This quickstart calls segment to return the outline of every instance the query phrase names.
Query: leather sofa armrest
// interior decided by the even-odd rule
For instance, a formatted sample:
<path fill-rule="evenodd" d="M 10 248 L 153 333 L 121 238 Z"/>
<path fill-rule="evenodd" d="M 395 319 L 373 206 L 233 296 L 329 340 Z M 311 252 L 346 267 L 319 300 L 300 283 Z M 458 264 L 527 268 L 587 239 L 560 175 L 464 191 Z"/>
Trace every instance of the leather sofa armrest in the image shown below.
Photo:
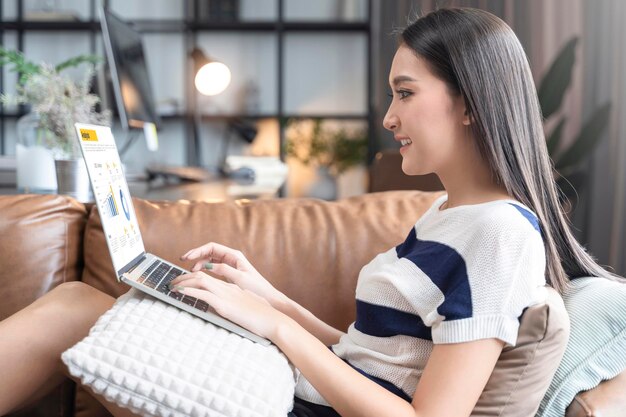
<path fill-rule="evenodd" d="M 601 382 L 596 388 L 577 394 L 566 413 L 566 417 L 622 417 L 626 408 L 626 371 L 623 372 L 611 380 Z"/>
<path fill-rule="evenodd" d="M 83 258 L 83 237 L 87 216 L 85 206 L 70 197 L 58 195 L 37 195 L 19 194 L 17 195 L 0 196 L 0 301 L 0 321 L 25 307 L 61 283 L 78 280 L 82 272 Z"/>

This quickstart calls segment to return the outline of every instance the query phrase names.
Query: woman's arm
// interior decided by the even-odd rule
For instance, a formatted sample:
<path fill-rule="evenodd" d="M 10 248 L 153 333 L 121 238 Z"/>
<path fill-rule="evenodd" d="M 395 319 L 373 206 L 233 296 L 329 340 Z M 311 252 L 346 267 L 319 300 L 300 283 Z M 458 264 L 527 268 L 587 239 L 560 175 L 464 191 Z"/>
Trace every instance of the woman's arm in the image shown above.
<path fill-rule="evenodd" d="M 411 404 L 363 376 L 335 355 L 319 340 L 293 319 L 271 306 L 267 300 L 248 290 L 244 290 L 236 285 L 212 278 L 201 272 L 195 272 L 187 276 L 175 290 L 206 301 L 222 316 L 275 343 L 318 391 L 342 416 L 377 417 L 426 417 L 469 416 L 492 371 L 504 344 L 496 339 L 487 339 L 473 342 L 434 346 L 429 360 Z"/>
<path fill-rule="evenodd" d="M 503 347 L 503 343 L 495 339 L 488 339 L 465 343 L 441 345 L 435 345 L 412 401 L 410 404 L 360 374 L 322 345 L 295 323 L 282 322 L 272 337 L 272 341 L 277 345 L 335 410 L 343 416 L 364 416 L 456 417 L 469 416 L 487 382 Z"/>
<path fill-rule="evenodd" d="M 195 272 L 203 269 L 208 271 L 212 274 L 221 277 L 245 290 L 253 292 L 266 300 L 275 308 L 290 317 L 327 346 L 335 345 L 344 333 L 322 321 L 309 311 L 273 287 L 254 267 L 241 252 L 217 243 L 211 242 L 191 250 L 182 256 L 181 260 L 195 262 L 191 270 Z M 182 277 L 172 281 L 171 285 L 180 285 L 186 278 Z"/>
<path fill-rule="evenodd" d="M 312 335 L 319 340 L 326 346 L 330 346 L 336 344 L 345 333 L 329 325 L 315 316 L 315 315 L 294 301 L 283 295 L 283 299 L 270 304 L 275 308 L 283 313 L 292 319 Z"/>
<path fill-rule="evenodd" d="M 418 415 L 422 416 L 470 416 L 494 368 L 504 346 L 504 342 L 491 338 L 462 343 L 444 344 L 438 344 L 434 346 L 413 398 L 413 405 Z"/>

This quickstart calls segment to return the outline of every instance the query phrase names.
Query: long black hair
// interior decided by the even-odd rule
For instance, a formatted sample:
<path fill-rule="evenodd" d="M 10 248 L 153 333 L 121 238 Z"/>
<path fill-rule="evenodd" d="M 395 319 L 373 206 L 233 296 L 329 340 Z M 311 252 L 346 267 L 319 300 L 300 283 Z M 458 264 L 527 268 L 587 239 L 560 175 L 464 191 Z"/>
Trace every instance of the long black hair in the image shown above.
<path fill-rule="evenodd" d="M 538 215 L 546 252 L 546 281 L 561 293 L 571 278 L 587 276 L 617 277 L 601 267 L 574 238 L 559 201 L 553 165 L 548 153 L 543 128 L 541 110 L 527 57 L 518 39 L 510 27 L 499 18 L 485 11 L 467 8 L 443 8 L 430 13 L 418 19 L 401 32 L 400 42 L 425 61 L 435 75 L 446 83 L 451 94 L 462 96 L 472 123 L 471 128 L 481 154 L 489 166 L 494 181 L 504 186 L 510 195 L 533 210 Z"/>

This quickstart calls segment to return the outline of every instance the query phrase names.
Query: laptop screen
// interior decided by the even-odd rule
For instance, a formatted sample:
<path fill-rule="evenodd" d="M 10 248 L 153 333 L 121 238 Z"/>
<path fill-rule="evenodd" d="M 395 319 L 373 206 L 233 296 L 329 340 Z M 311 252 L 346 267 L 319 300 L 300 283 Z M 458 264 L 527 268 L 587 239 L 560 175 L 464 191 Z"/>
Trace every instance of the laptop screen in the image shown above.
<path fill-rule="evenodd" d="M 119 277 L 129 263 L 144 253 L 145 251 L 124 173 L 113 135 L 109 127 L 76 123 L 75 125 L 79 141 L 90 179 L 91 185 L 102 222 L 104 232 L 116 273 Z"/>

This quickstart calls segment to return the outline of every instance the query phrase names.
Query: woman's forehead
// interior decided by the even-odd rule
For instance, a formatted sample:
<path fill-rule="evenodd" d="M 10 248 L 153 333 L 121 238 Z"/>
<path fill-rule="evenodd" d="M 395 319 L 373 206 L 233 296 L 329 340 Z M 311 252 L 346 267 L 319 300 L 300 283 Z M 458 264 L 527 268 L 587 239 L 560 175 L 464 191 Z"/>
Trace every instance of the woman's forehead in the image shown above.
<path fill-rule="evenodd" d="M 405 81 L 410 81 L 409 78 L 417 81 L 418 80 L 432 75 L 425 61 L 414 53 L 412 49 L 402 44 L 398 49 L 393 59 L 389 76 L 390 84 L 394 85 L 394 80 Z"/>

